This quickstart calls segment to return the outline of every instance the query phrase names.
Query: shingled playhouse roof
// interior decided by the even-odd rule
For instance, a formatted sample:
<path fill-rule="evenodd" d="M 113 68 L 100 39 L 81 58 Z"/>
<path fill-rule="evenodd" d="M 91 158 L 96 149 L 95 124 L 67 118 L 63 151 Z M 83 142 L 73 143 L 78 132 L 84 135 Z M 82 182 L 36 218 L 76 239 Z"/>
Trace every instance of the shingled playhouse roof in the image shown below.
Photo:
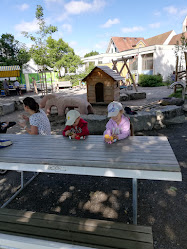
<path fill-rule="evenodd" d="M 107 74 L 112 78 L 117 81 L 122 80 L 126 79 L 125 78 L 119 75 L 121 74 L 117 73 L 113 70 L 107 66 L 97 66 L 83 79 L 81 80 L 84 81 L 85 81 L 88 76 L 97 68 L 101 69 L 101 70 Z"/>

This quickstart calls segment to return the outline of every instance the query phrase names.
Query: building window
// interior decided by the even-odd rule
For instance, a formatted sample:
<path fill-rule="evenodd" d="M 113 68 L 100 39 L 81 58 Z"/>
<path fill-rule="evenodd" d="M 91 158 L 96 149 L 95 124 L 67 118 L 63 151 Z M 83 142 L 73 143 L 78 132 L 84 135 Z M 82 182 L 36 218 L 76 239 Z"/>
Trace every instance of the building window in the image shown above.
<path fill-rule="evenodd" d="M 148 54 L 142 55 L 142 70 L 153 70 L 153 53 Z"/>
<path fill-rule="evenodd" d="M 129 67 L 131 71 L 138 70 L 138 58 L 136 57 L 132 59 L 129 59 Z"/>

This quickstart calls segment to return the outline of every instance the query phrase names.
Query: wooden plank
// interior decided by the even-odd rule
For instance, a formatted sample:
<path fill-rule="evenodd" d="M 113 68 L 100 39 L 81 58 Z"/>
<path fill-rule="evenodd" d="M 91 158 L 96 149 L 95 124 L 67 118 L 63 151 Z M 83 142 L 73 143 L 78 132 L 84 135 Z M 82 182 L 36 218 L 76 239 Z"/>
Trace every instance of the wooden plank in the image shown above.
<path fill-rule="evenodd" d="M 29 218 L 26 214 L 21 215 L 18 210 L 13 210 L 9 214 L 7 219 L 7 214 L 3 214 L 0 210 L 1 215 L 0 216 L 0 231 L 3 232 L 18 233 L 21 235 L 25 234 L 25 235 L 29 236 L 29 235 L 40 238 L 53 239 L 56 241 L 60 240 L 61 242 L 65 242 L 79 244 L 88 245 L 92 247 L 101 248 L 102 246 L 110 248 L 125 248 L 132 249 L 137 248 L 148 249 L 153 248 L 152 245 L 153 241 L 151 231 L 144 233 L 141 227 L 131 226 L 129 227 L 136 227 L 136 232 L 130 230 L 126 224 L 124 231 L 123 227 L 123 223 L 120 227 L 120 223 L 114 229 L 113 225 L 114 223 L 108 222 L 103 223 L 101 228 L 97 225 L 95 220 L 89 220 L 89 222 L 85 221 L 80 218 L 68 217 L 68 221 L 64 222 L 63 218 L 59 216 L 47 214 L 47 219 L 45 214 L 41 214 L 40 217 L 36 217 L 34 213 L 31 216 L 29 212 Z M 101 222 L 97 220 L 97 223 Z"/>
<path fill-rule="evenodd" d="M 104 143 L 103 136 L 89 136 L 85 141 L 73 141 L 61 136 L 40 136 L 38 140 L 38 136 L 22 135 L 10 135 L 6 137 L 14 141 L 12 146 L 0 150 L 0 161 L 9 162 L 30 163 L 32 159 L 35 164 L 41 163 L 42 164 L 55 164 L 69 166 L 98 167 L 133 169 L 175 171 L 173 172 L 180 171 L 180 168 L 171 147 L 168 142 L 167 138 L 163 137 L 134 137 L 119 141 L 117 143 L 110 145 Z M 31 148 L 31 144 L 35 144 L 35 146 Z M 41 151 L 37 151 L 39 147 Z M 76 160 L 79 156 L 79 161 Z"/>
<path fill-rule="evenodd" d="M 152 228 L 147 226 L 138 226 L 130 224 L 126 224 L 121 222 L 117 222 L 111 221 L 92 219 L 67 216 L 53 214 L 43 213 L 34 212 L 30 211 L 20 210 L 11 209 L 3 208 L 4 209 L 0 209 L 0 213 L 1 215 L 18 217 L 16 218 L 20 220 L 20 217 L 25 218 L 28 220 L 32 217 L 32 219 L 45 219 L 51 221 L 56 221 L 68 223 L 72 223 L 72 224 L 76 223 L 84 227 L 88 224 L 94 228 L 94 227 L 109 228 L 120 229 L 129 231 L 130 230 L 136 232 L 152 234 Z"/>

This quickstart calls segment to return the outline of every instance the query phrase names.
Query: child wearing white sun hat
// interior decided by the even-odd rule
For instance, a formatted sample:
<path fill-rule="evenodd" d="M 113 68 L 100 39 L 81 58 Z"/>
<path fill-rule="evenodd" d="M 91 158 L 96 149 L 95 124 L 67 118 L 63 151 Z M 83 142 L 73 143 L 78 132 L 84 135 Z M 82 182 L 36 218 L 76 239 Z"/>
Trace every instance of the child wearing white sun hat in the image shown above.
<path fill-rule="evenodd" d="M 124 111 L 123 107 L 121 103 L 116 101 L 112 101 L 108 106 L 108 117 L 110 117 L 111 118 L 106 125 L 106 129 L 104 132 L 104 140 L 108 143 L 114 142 L 114 141 L 123 139 L 129 136 L 130 134 L 130 122 L 128 118 L 123 115 Z M 112 140 L 111 138 L 112 136 Z"/>
<path fill-rule="evenodd" d="M 67 136 L 71 138 L 75 138 L 77 139 L 83 137 L 81 136 L 85 136 L 89 135 L 88 124 L 87 122 L 80 117 L 80 113 L 76 110 L 71 110 L 67 113 L 66 117 L 66 121 L 67 120 L 65 125 L 65 129 L 63 131 L 63 136 Z"/>

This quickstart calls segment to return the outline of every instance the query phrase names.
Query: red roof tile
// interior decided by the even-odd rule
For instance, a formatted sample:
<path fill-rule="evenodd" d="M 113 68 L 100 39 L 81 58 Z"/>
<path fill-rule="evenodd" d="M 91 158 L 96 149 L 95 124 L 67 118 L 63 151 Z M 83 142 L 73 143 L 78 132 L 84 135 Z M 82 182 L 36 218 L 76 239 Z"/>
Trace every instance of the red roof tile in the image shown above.
<path fill-rule="evenodd" d="M 145 41 L 148 46 L 155 45 L 163 45 L 166 40 L 168 37 L 172 32 L 173 31 L 170 31 L 165 33 L 152 37 L 151 37 L 147 39 L 145 39 Z"/>
<path fill-rule="evenodd" d="M 170 40 L 169 45 L 176 45 L 178 40 L 179 44 L 180 46 L 181 44 L 181 38 L 182 34 L 184 34 L 186 40 L 187 38 L 187 32 L 183 32 L 185 33 L 178 34 L 172 37 L 171 42 Z"/>
<path fill-rule="evenodd" d="M 134 37 L 113 37 L 110 39 L 112 39 L 119 52 L 121 52 L 127 50 L 133 49 L 134 46 L 141 41 L 143 41 L 145 44 L 145 41 L 143 37 L 136 37 L 138 38 Z"/>

